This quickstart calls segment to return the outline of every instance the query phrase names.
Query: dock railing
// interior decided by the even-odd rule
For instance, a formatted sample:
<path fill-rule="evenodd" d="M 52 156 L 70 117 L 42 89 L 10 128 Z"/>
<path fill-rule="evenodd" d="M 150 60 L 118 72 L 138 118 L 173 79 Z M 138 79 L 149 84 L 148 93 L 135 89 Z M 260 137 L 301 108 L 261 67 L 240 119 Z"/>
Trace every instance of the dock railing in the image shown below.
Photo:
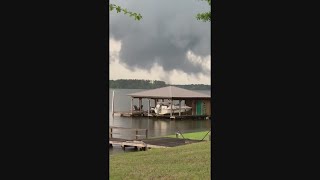
<path fill-rule="evenodd" d="M 132 131 L 135 138 L 133 139 L 138 140 L 140 136 L 141 137 L 145 137 L 145 139 L 148 139 L 148 129 L 138 129 L 132 128 L 116 127 L 109 127 L 109 138 L 113 138 L 113 134 L 122 134 L 120 133 L 116 133 L 112 130 L 118 129 L 128 131 Z M 139 134 L 140 131 L 144 131 L 146 133 L 144 134 Z"/>

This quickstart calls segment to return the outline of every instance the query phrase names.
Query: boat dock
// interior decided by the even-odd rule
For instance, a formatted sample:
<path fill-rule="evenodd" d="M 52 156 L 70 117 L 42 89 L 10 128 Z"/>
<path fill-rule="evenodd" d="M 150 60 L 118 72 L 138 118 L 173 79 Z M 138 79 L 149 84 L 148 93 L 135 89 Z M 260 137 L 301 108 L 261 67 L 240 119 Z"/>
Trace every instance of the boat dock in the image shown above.
<path fill-rule="evenodd" d="M 115 111 L 114 114 L 114 116 L 126 117 L 141 116 L 148 116 L 148 113 L 144 111 L 133 112 L 119 111 Z"/>
<path fill-rule="evenodd" d="M 170 115 L 161 115 L 153 113 L 149 113 L 149 115 L 147 111 L 146 111 L 138 113 L 134 113 L 132 114 L 131 112 L 127 112 L 121 111 L 123 112 L 114 112 L 114 116 L 127 117 L 150 117 L 154 118 L 175 119 L 211 119 L 211 116 L 207 115 L 189 115 L 191 114 L 179 115 L 181 116 L 173 114 L 172 116 Z"/>
<path fill-rule="evenodd" d="M 160 138 L 155 138 L 140 140 L 139 141 L 133 140 L 128 140 L 116 138 L 113 138 L 109 139 L 109 147 L 113 147 L 114 145 L 118 145 L 122 147 L 122 148 L 124 151 L 126 147 L 133 147 L 136 149 L 142 150 L 146 151 L 147 149 L 154 148 L 163 148 L 174 147 L 192 143 L 200 142 L 202 140 L 193 140 L 177 138 L 162 137 Z"/>
<path fill-rule="evenodd" d="M 142 116 L 159 118 L 180 119 L 211 119 L 211 96 L 197 92 L 172 86 L 168 86 L 162 88 L 147 90 L 140 92 L 129 94 L 126 95 L 131 96 L 130 108 L 128 112 L 119 112 L 115 111 L 114 106 L 114 93 L 113 91 L 112 104 L 112 116 L 132 117 L 137 116 L 141 117 Z M 148 100 L 147 106 L 144 110 L 142 103 L 142 99 Z M 133 104 L 133 99 L 137 99 L 139 104 L 135 105 Z"/>
<path fill-rule="evenodd" d="M 156 138 L 152 138 L 148 139 L 148 130 L 146 129 L 123 128 L 121 127 L 110 127 L 109 130 L 109 147 L 113 147 L 115 145 L 121 146 L 124 151 L 126 147 L 133 147 L 136 149 L 142 150 L 146 151 L 147 149 L 154 148 L 163 148 L 174 147 L 187 144 L 199 142 L 202 140 L 194 140 L 175 138 L 166 137 Z M 118 129 L 126 131 L 130 131 L 135 132 L 134 135 L 135 139 L 129 139 L 115 138 L 111 135 L 116 134 L 121 134 L 119 133 L 114 133 L 114 129 Z M 142 135 L 137 134 L 139 131 L 143 131 L 146 133 Z M 146 138 L 141 138 L 141 137 L 145 137 Z"/>

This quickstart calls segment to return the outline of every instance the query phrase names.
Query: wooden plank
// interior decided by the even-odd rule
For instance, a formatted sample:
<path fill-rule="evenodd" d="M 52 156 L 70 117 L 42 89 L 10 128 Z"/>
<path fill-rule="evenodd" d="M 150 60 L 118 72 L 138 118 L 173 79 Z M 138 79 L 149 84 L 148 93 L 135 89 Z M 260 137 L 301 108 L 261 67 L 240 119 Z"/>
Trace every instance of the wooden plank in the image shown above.
<path fill-rule="evenodd" d="M 121 134 L 119 133 L 110 133 L 111 135 L 114 134 Z M 112 138 L 112 137 L 111 136 L 111 138 Z"/>
<path fill-rule="evenodd" d="M 169 148 L 171 147 L 161 146 L 155 145 L 147 144 L 147 147 L 150 148 Z"/>
<path fill-rule="evenodd" d="M 120 141 L 116 142 L 118 141 L 109 141 L 109 144 L 114 145 L 122 145 L 123 142 L 118 142 Z"/>
<path fill-rule="evenodd" d="M 124 151 L 125 149 L 125 147 L 129 147 L 130 146 L 136 148 L 140 148 L 138 149 L 146 151 L 148 149 L 147 144 L 143 143 L 145 142 L 139 141 L 125 141 L 127 142 L 123 142 L 122 141 L 121 146 L 123 149 Z"/>
<path fill-rule="evenodd" d="M 122 145 L 123 146 L 127 146 L 125 147 L 129 146 L 136 147 L 134 146 L 139 147 L 145 147 L 148 145 L 144 144 L 134 143 L 123 142 Z"/>

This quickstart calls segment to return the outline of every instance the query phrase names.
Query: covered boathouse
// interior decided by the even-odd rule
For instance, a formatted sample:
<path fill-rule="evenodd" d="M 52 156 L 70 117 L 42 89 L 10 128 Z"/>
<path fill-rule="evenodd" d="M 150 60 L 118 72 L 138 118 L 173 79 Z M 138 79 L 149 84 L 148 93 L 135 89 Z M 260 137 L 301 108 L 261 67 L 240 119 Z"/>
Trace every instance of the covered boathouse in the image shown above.
<path fill-rule="evenodd" d="M 141 107 L 142 103 L 142 99 L 148 99 L 147 116 L 158 116 L 174 118 L 178 118 L 189 117 L 189 118 L 196 117 L 200 117 L 211 118 L 211 96 L 206 94 L 201 93 L 173 86 L 168 86 L 166 87 L 149 90 L 139 92 L 126 95 L 131 96 L 131 107 L 133 107 L 133 98 L 137 98 L 139 103 L 138 107 Z M 154 108 L 158 102 L 166 102 L 170 102 L 172 110 L 172 105 L 175 101 L 180 108 L 178 114 L 173 114 L 171 110 L 170 116 L 166 115 L 161 115 L 150 112 L 152 102 Z M 191 110 L 185 112 L 181 112 L 181 103 L 183 100 L 185 105 L 191 107 Z M 133 115 L 135 109 L 131 108 L 130 114 Z"/>

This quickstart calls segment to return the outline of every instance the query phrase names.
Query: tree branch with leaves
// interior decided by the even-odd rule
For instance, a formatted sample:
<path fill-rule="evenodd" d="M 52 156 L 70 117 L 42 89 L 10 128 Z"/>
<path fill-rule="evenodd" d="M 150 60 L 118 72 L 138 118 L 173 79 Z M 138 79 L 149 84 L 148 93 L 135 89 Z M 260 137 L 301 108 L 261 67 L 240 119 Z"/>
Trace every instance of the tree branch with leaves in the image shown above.
<path fill-rule="evenodd" d="M 196 16 L 197 20 L 202 20 L 200 21 L 207 22 L 207 21 L 211 22 L 211 11 L 207 12 L 201 13 L 198 13 Z M 201 0 L 203 1 L 207 1 L 210 7 L 211 5 L 211 0 Z"/>
<path fill-rule="evenodd" d="M 130 15 L 128 16 L 135 18 L 133 19 L 138 20 L 142 19 L 142 15 L 139 13 L 132 12 L 127 10 L 127 9 L 121 7 L 121 6 L 114 4 L 109 4 L 109 10 L 111 11 L 116 10 L 117 13 L 123 12 L 126 15 Z"/>
<path fill-rule="evenodd" d="M 123 12 L 123 14 L 128 15 L 136 20 L 140 20 L 142 19 L 142 15 L 139 13 L 132 12 L 127 10 L 127 9 L 121 7 L 121 6 L 114 4 L 109 4 L 109 8 L 110 12 L 114 10 L 116 10 L 117 13 Z M 211 11 L 208 12 L 200 13 L 199 12 L 196 16 L 196 19 L 201 21 L 206 22 L 208 21 L 211 22 Z M 206 1 L 211 7 L 211 0 L 200 0 L 202 1 Z"/>

